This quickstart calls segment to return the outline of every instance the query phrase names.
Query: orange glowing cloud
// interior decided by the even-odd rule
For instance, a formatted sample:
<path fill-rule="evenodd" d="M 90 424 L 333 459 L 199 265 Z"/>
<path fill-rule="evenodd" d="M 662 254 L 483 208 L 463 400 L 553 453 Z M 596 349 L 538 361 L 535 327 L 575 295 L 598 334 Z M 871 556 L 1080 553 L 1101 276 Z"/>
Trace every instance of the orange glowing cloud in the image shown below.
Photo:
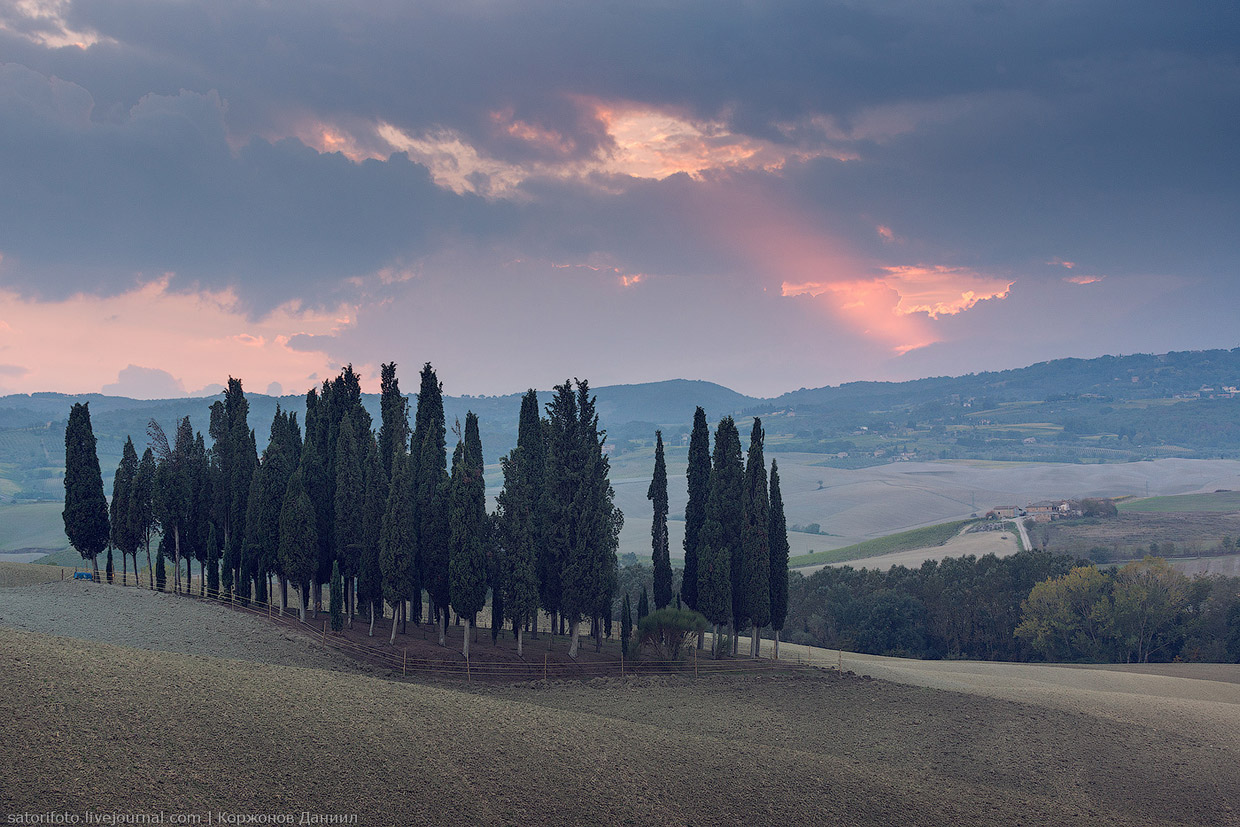
<path fill-rule="evenodd" d="M 97 392 L 132 364 L 166 372 L 185 388 L 194 389 L 222 382 L 228 375 L 239 376 L 256 389 L 277 381 L 290 389 L 307 387 L 338 368 L 324 352 L 297 350 L 289 344 L 298 334 L 329 336 L 351 325 L 354 308 L 342 307 L 330 312 L 308 310 L 295 303 L 285 304 L 258 320 L 247 319 L 233 291 L 177 293 L 169 290 L 166 277 L 117 296 L 103 298 L 78 294 L 62 301 L 42 302 L 0 289 L 0 362 L 21 368 L 2 377 L 5 392 L 32 392 L 53 387 L 66 392 Z"/>
<path fill-rule="evenodd" d="M 1102 281 L 1107 277 L 1104 275 L 1079 275 L 1077 276 L 1064 277 L 1063 281 L 1077 285 L 1085 285 L 1097 283 Z"/>
<path fill-rule="evenodd" d="M 1068 269 L 1072 269 L 1077 265 L 1071 261 L 1067 261 L 1057 257 L 1046 262 L 1047 265 L 1054 266 L 1059 266 Z"/>

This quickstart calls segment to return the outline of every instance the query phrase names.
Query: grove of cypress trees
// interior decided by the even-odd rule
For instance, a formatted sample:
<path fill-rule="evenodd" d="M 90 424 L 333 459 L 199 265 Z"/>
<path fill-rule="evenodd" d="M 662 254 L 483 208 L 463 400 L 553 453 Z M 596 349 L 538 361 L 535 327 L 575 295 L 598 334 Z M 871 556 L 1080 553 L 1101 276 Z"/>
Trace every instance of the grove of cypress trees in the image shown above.
<path fill-rule="evenodd" d="M 138 468 L 138 459 L 132 438 L 127 437 L 122 453 L 122 458 L 115 473 L 112 499 L 110 505 L 110 520 L 111 544 L 120 551 L 122 558 L 122 583 L 127 585 L 127 557 L 134 555 L 135 577 L 137 572 L 136 555 L 138 540 L 132 529 L 129 517 L 131 494 Z"/>
<path fill-rule="evenodd" d="M 415 575 L 416 570 L 412 562 L 416 537 L 413 519 L 413 490 L 409 458 L 403 457 L 395 463 L 379 539 L 379 563 L 382 576 L 382 588 L 384 599 L 393 607 L 393 622 L 389 642 L 394 643 L 397 623 L 400 618 L 402 604 L 411 597 L 418 586 Z"/>
<path fill-rule="evenodd" d="M 449 572 L 451 606 L 465 622 L 463 654 L 468 661 L 471 618 L 484 607 L 486 595 L 487 557 L 486 552 L 489 524 L 485 508 L 485 483 L 483 479 L 484 462 L 477 417 L 471 412 L 467 412 L 463 443 L 459 443 L 455 453 L 451 480 L 450 517 L 450 549 Z"/>
<path fill-rule="evenodd" d="M 760 655 L 760 629 L 770 622 L 770 525 L 767 476 L 764 460 L 764 432 L 759 418 L 754 418 L 745 472 L 742 574 L 744 612 L 751 625 L 751 657 Z"/>
<path fill-rule="evenodd" d="M 710 435 L 705 413 L 701 407 L 696 407 L 688 452 L 687 480 L 688 496 L 685 513 L 685 536 L 684 540 L 685 562 L 680 595 L 689 608 L 697 610 L 698 597 L 700 532 L 705 519 L 711 469 Z"/>
<path fill-rule="evenodd" d="M 652 525 L 652 548 L 654 604 L 657 609 L 666 608 L 672 601 L 672 582 L 673 576 L 671 567 L 667 520 L 669 510 L 666 466 L 661 431 L 656 431 L 656 448 L 654 474 L 646 495 L 654 504 L 654 515 Z"/>
<path fill-rule="evenodd" d="M 788 611 L 789 598 L 788 585 L 789 547 L 779 476 L 776 462 L 773 458 L 770 472 L 769 493 L 770 502 L 769 525 L 770 585 L 770 624 L 774 632 L 774 656 L 777 661 L 779 655 L 780 633 L 784 627 Z"/>
<path fill-rule="evenodd" d="M 72 406 L 65 434 L 65 504 L 62 514 L 66 534 L 71 544 L 85 560 L 91 560 L 94 578 L 98 579 L 97 555 L 109 545 L 108 505 L 104 492 L 101 471 L 87 403 L 76 403 Z"/>
<path fill-rule="evenodd" d="M 299 617 L 303 623 L 306 618 L 306 610 L 310 597 L 310 588 L 316 572 L 319 543 L 317 533 L 315 510 L 303 485 L 301 470 L 297 469 L 290 478 L 280 513 L 280 539 L 279 556 L 285 576 L 298 585 L 301 597 L 299 601 Z"/>

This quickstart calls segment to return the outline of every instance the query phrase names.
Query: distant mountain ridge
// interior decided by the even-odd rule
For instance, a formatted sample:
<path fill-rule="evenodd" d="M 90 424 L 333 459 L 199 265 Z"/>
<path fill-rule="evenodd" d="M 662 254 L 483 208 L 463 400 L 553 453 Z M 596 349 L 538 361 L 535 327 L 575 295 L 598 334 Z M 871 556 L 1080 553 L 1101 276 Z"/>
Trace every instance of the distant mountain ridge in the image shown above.
<path fill-rule="evenodd" d="M 712 423 L 724 415 L 764 417 L 770 451 L 798 451 L 834 455 L 848 467 L 900 458 L 974 458 L 1040 461 L 1118 461 L 1165 456 L 1240 456 L 1240 348 L 1236 349 L 1053 360 L 1015 369 L 899 382 L 860 382 L 792 391 L 773 398 L 750 397 L 710 381 L 682 379 L 592 388 L 611 449 L 620 452 L 648 444 L 659 427 L 674 451 L 690 428 L 695 407 L 701 404 Z M 0 477 L 11 481 L 9 496 L 55 496 L 57 463 L 63 461 L 63 426 L 73 402 L 89 402 L 105 477 L 111 477 L 127 435 L 144 447 L 148 420 L 155 419 L 169 432 L 187 415 L 196 430 L 206 431 L 212 397 L 142 400 L 93 394 L 41 393 L 0 396 Z M 450 425 L 471 410 L 479 416 L 486 459 L 492 463 L 514 446 L 521 393 L 496 396 L 444 396 L 445 414 Z M 250 423 L 261 451 L 277 405 L 304 420 L 305 395 L 270 396 L 249 392 Z M 367 393 L 362 399 L 377 428 L 380 417 L 378 393 Z M 1199 400 L 1199 406 L 1166 405 L 1171 401 Z M 1053 430 L 1039 430 L 1028 423 L 1049 423 Z M 548 401 L 550 391 L 539 391 L 540 401 Z M 405 384 L 416 386 L 415 374 Z"/>

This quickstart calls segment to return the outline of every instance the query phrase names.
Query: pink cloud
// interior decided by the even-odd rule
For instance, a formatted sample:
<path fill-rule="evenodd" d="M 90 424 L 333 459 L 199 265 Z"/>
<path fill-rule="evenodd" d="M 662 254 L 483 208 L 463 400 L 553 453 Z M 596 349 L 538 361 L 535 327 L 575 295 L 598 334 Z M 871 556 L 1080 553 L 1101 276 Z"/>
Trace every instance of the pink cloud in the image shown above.
<path fill-rule="evenodd" d="M 9 379 L 8 384 L 15 393 L 55 389 L 66 392 L 97 392 L 135 365 L 144 365 L 140 370 L 167 375 L 167 387 L 205 388 L 231 375 L 240 377 L 256 388 L 274 381 L 295 388 L 307 387 L 307 375 L 330 375 L 338 367 L 322 349 L 299 350 L 289 346 L 293 336 L 329 337 L 350 326 L 352 307 L 318 312 L 290 302 L 259 319 L 248 319 L 232 291 L 176 293 L 169 290 L 166 277 L 116 296 L 103 298 L 79 294 L 61 301 L 40 302 L 0 289 L 0 352 L 6 362 L 24 366 L 24 372 Z"/>
<path fill-rule="evenodd" d="M 1100 282 L 1107 277 L 1103 275 L 1080 275 L 1076 276 L 1065 277 L 1063 281 L 1073 284 L 1080 285 L 1086 285 Z"/>

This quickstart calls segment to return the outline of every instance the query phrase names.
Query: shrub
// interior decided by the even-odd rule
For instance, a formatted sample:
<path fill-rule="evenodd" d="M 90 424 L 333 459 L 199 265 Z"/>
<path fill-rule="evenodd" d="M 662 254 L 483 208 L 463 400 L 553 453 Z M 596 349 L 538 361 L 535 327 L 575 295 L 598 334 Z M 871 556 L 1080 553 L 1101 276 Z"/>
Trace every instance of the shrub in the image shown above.
<path fill-rule="evenodd" d="M 652 645 L 658 660 L 674 661 L 679 659 L 682 650 L 695 636 L 704 632 L 708 625 L 706 618 L 696 611 L 667 607 L 650 613 L 638 622 L 636 640 L 641 646 Z"/>

